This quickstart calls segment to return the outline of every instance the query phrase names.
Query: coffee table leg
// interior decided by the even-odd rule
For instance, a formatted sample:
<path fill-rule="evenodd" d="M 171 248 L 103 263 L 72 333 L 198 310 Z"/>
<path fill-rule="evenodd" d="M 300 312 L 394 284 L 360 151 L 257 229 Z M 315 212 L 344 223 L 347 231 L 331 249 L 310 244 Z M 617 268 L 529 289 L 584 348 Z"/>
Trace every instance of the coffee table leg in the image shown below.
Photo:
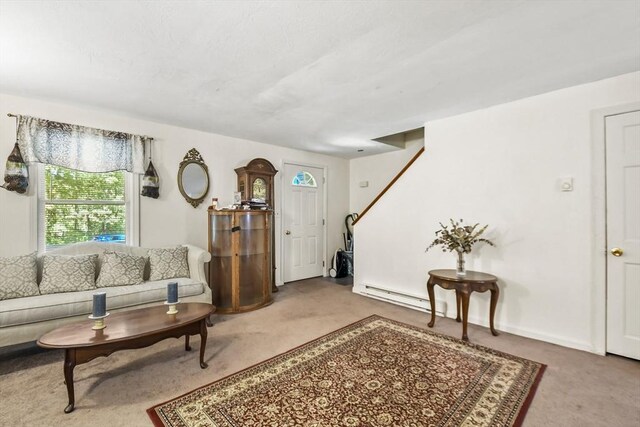
<path fill-rule="evenodd" d="M 490 314 L 490 330 L 494 336 L 498 336 L 500 334 L 495 330 L 494 323 L 494 317 L 497 304 L 499 296 L 499 289 L 496 283 L 491 290 Z"/>
<path fill-rule="evenodd" d="M 67 407 L 64 410 L 65 413 L 69 413 L 73 411 L 75 402 L 74 390 L 73 375 L 73 371 L 76 365 L 76 349 L 66 349 L 65 354 L 64 371 L 65 383 L 67 388 L 69 403 Z"/>
<path fill-rule="evenodd" d="M 200 323 L 200 334 L 201 338 L 200 353 L 200 366 L 203 370 L 209 366 L 204 362 L 204 356 L 207 338 L 207 330 L 206 321 L 204 318 Z"/>
<path fill-rule="evenodd" d="M 463 311 L 462 316 L 463 330 L 462 341 L 470 341 L 467 334 L 468 316 L 469 303 L 470 291 L 460 291 L 461 296 L 462 308 Z"/>
<path fill-rule="evenodd" d="M 435 323 L 435 300 L 434 287 L 435 285 L 430 278 L 427 284 L 427 288 L 430 302 L 431 315 L 431 319 L 429 323 L 428 324 L 429 327 L 433 327 Z"/>
<path fill-rule="evenodd" d="M 190 339 L 190 338 L 189 334 L 186 334 L 185 337 L 185 351 L 191 351 L 191 347 L 189 343 Z"/>

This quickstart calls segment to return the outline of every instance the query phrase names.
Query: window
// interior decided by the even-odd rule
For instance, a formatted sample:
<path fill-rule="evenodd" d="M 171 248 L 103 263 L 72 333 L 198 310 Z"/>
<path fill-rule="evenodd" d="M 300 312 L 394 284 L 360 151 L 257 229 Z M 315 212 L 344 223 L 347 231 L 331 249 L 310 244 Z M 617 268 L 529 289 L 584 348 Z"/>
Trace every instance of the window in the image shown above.
<path fill-rule="evenodd" d="M 318 187 L 316 181 L 312 174 L 306 171 L 300 171 L 294 177 L 292 181 L 292 186 Z"/>
<path fill-rule="evenodd" d="M 137 245 L 137 222 L 133 220 L 137 214 L 137 203 L 131 203 L 139 197 L 132 190 L 134 180 L 131 173 L 121 171 L 101 173 L 89 173 L 52 165 L 40 165 L 39 172 L 41 176 L 39 194 L 39 228 L 38 245 L 40 250 L 48 250 L 77 242 L 96 241 Z"/>

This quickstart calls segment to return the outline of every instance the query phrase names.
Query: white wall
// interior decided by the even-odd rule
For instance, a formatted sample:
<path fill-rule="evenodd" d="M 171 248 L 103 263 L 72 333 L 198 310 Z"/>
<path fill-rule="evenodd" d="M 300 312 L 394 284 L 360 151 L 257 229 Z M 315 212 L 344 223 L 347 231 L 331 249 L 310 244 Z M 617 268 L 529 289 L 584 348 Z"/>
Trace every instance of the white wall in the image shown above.
<path fill-rule="evenodd" d="M 408 133 L 406 143 L 406 148 L 390 152 L 353 159 L 350 162 L 350 212 L 362 212 L 389 183 L 395 176 L 408 162 L 424 144 L 423 131 L 416 131 Z M 360 182 L 368 181 L 368 187 L 360 187 Z"/>
<path fill-rule="evenodd" d="M 331 254 L 342 242 L 343 218 L 348 214 L 349 190 L 346 184 L 349 179 L 349 162 L 344 159 L 172 126 L 127 117 L 111 112 L 0 94 L 0 172 L 4 174 L 4 163 L 15 142 L 15 119 L 6 116 L 7 112 L 29 115 L 63 122 L 146 135 L 154 137 L 153 160 L 160 178 L 160 199 L 140 198 L 141 224 L 140 244 L 149 248 L 184 243 L 194 244 L 203 248 L 207 248 L 207 207 L 212 197 L 218 197 L 220 206 L 230 204 L 237 185 L 237 176 L 234 169 L 257 157 L 267 158 L 280 171 L 285 160 L 328 166 L 327 189 L 330 195 L 328 203 L 328 231 L 327 254 Z M 31 217 L 35 182 L 31 180 L 28 195 L 21 195 L 0 189 L 0 256 L 23 254 L 35 250 L 31 237 L 36 231 L 35 219 Z M 188 150 L 194 147 L 200 152 L 209 169 L 211 186 L 208 197 L 202 205 L 195 209 L 184 200 L 177 187 L 177 172 L 179 164 Z M 280 235 L 280 206 L 282 172 L 276 175 L 275 195 L 276 199 L 276 235 Z M 276 261 L 279 266 L 280 242 L 276 237 Z M 277 282 L 281 283 L 278 269 Z"/>
<path fill-rule="evenodd" d="M 640 72 L 556 91 L 425 124 L 426 151 L 396 184 L 356 226 L 355 283 L 354 292 L 363 292 L 362 284 L 373 284 L 426 297 L 427 271 L 436 268 L 455 268 L 455 255 L 435 250 L 425 253 L 425 247 L 432 241 L 439 222 L 454 217 L 489 225 L 488 235 L 498 247 L 477 246 L 467 264 L 468 269 L 490 272 L 500 277 L 501 294 L 496 317 L 497 329 L 589 351 L 597 351 L 591 293 L 593 285 L 592 265 L 595 261 L 592 251 L 594 229 L 593 210 L 592 172 L 604 166 L 592 164 L 590 115 L 593 110 L 640 101 Z M 488 325 L 489 294 L 473 294 L 470 306 L 470 322 Z M 436 288 L 436 299 L 448 301 L 448 316 L 455 316 L 455 297 L 453 292 Z M 558 178 L 573 176 L 575 188 L 573 192 L 559 192 Z"/>

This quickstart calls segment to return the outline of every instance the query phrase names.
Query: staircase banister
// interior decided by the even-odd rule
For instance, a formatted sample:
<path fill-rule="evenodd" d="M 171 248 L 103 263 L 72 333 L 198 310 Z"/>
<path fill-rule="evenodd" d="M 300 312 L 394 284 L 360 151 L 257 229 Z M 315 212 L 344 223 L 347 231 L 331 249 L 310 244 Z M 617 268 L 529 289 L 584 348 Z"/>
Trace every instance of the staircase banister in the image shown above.
<path fill-rule="evenodd" d="M 374 199 L 359 215 L 357 219 L 353 223 L 353 225 L 357 224 L 365 215 L 377 202 L 395 183 L 425 151 L 425 147 L 421 147 L 418 151 L 409 161 L 403 168 L 389 183 Z"/>

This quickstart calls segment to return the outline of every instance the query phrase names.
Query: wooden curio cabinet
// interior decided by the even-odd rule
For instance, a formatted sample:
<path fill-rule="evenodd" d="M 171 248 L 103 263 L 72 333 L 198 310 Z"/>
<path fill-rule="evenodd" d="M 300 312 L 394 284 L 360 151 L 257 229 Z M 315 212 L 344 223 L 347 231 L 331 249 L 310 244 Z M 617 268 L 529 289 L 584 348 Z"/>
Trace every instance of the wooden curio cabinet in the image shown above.
<path fill-rule="evenodd" d="M 273 178 L 278 171 L 274 167 L 268 160 L 261 158 L 257 158 L 252 160 L 245 166 L 235 169 L 238 177 L 238 190 L 241 194 L 242 200 L 260 199 L 264 200 L 269 207 L 273 208 L 274 204 L 273 193 Z"/>
<path fill-rule="evenodd" d="M 213 303 L 219 313 L 238 313 L 252 310 L 271 304 L 272 274 L 272 229 L 272 210 L 225 210 L 221 211 L 209 210 L 209 251 L 212 256 L 209 266 L 209 282 L 213 296 Z"/>
<path fill-rule="evenodd" d="M 263 158 L 255 158 L 249 162 L 246 166 L 236 168 L 238 187 L 237 191 L 241 193 L 241 197 L 243 201 L 249 201 L 252 199 L 262 199 L 271 210 L 275 210 L 274 187 L 274 177 L 278 172 L 272 164 L 267 160 Z M 271 251 L 272 258 L 271 262 L 272 266 L 271 279 L 273 293 L 279 292 L 275 282 L 275 249 L 272 245 Z M 275 241 L 274 229 L 272 228 L 271 243 Z"/>

